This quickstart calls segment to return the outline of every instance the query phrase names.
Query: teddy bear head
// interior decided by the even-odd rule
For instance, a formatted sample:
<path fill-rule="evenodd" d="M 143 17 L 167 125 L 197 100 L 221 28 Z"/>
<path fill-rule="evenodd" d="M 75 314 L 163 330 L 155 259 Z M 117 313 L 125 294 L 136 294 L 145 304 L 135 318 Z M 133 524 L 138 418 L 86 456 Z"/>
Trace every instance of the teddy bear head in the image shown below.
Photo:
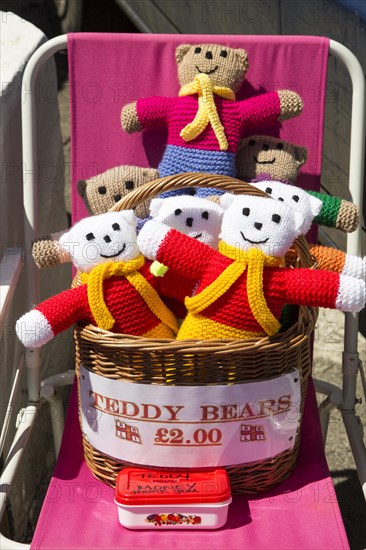
<path fill-rule="evenodd" d="M 218 244 L 223 211 L 220 205 L 213 201 L 193 196 L 183 195 L 161 199 L 159 198 L 152 200 L 150 209 L 152 217 L 181 232 L 212 247 L 217 248 Z"/>
<path fill-rule="evenodd" d="M 253 135 L 243 140 L 239 145 L 236 159 L 237 169 L 237 176 L 245 181 L 251 181 L 264 178 L 273 180 L 289 181 L 293 182 L 296 181 L 300 167 L 307 161 L 307 150 L 303 147 L 295 145 L 275 137 L 257 135 Z"/>
<path fill-rule="evenodd" d="M 280 201 L 271 200 L 270 198 L 247 195 L 238 195 L 226 194 L 221 197 L 220 202 L 224 210 L 220 237 L 224 242 L 241 250 L 247 250 L 251 248 L 259 248 L 267 255 L 277 257 L 283 257 L 296 238 L 301 234 L 304 221 L 303 216 Z"/>
<path fill-rule="evenodd" d="M 176 52 L 176 59 L 178 67 L 178 78 L 181 85 L 182 86 L 194 81 L 195 77 L 200 73 L 208 74 L 213 85 L 227 87 L 236 92 L 240 87 L 244 80 L 248 67 L 248 55 L 246 51 L 242 49 L 235 49 L 224 45 L 214 44 L 184 44 L 177 47 Z"/>
<path fill-rule="evenodd" d="M 323 204 L 321 200 L 309 194 L 297 186 L 294 186 L 277 181 L 262 181 L 260 182 L 253 183 L 254 186 L 262 190 L 268 194 L 274 199 L 282 202 L 294 210 L 301 213 L 305 219 L 302 227 L 302 233 L 304 234 L 308 232 L 313 220 L 321 211 Z"/>
<path fill-rule="evenodd" d="M 158 178 L 159 174 L 156 169 L 136 167 L 138 166 L 121 165 L 109 169 L 104 172 L 86 180 L 80 180 L 77 185 L 79 195 L 82 197 L 87 207 L 91 214 L 101 214 L 106 212 L 117 202 L 122 198 L 135 189 L 148 182 Z M 148 217 L 149 207 L 149 201 L 145 201 L 136 207 L 135 212 L 138 217 L 142 219 Z"/>
<path fill-rule="evenodd" d="M 63 234 L 60 239 L 60 245 L 69 256 L 75 267 L 82 272 L 88 272 L 98 265 L 109 262 L 128 261 L 136 257 L 138 254 L 136 230 L 136 217 L 132 209 L 119 212 L 111 212 L 82 219 L 72 227 L 68 232 Z"/>

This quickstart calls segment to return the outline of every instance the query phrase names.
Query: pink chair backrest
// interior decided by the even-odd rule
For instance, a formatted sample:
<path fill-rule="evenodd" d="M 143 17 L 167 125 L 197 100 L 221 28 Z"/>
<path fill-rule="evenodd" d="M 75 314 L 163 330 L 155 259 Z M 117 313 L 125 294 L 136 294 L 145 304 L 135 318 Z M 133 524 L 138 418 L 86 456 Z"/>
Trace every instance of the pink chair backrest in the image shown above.
<path fill-rule="evenodd" d="M 88 178 L 116 165 L 127 164 L 156 167 L 160 161 L 165 143 L 165 133 L 160 130 L 151 130 L 131 135 L 126 134 L 121 128 L 120 115 L 122 106 L 139 98 L 155 95 L 176 96 L 179 90 L 175 54 L 176 46 L 186 43 L 216 43 L 247 49 L 249 57 L 249 68 L 246 80 L 237 98 L 251 97 L 259 93 L 285 88 L 297 91 L 304 100 L 304 111 L 299 117 L 271 127 L 258 129 L 257 133 L 276 136 L 308 149 L 309 157 L 298 181 L 299 185 L 307 189 L 319 190 L 323 134 L 325 94 L 329 40 L 321 37 L 283 36 L 167 35 L 79 33 L 69 35 L 68 42 L 70 74 L 71 113 L 73 222 L 88 214 L 76 190 L 76 181 Z"/>

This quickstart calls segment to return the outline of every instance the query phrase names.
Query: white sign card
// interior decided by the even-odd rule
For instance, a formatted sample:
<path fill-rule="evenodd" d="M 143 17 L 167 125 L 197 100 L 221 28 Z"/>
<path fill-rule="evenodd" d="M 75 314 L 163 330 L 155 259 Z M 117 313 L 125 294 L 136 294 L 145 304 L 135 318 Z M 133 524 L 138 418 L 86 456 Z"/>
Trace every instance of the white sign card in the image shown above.
<path fill-rule="evenodd" d="M 294 369 L 291 373 L 270 380 L 230 385 L 186 386 L 167 386 L 152 384 L 143 384 L 109 379 L 93 373 L 81 366 L 80 371 L 80 396 L 82 411 L 82 428 L 84 435 L 93 447 L 118 460 L 144 465 L 166 467 L 202 467 L 225 466 L 248 463 L 273 457 L 279 453 L 293 447 L 300 418 L 300 378 L 298 370 Z"/>

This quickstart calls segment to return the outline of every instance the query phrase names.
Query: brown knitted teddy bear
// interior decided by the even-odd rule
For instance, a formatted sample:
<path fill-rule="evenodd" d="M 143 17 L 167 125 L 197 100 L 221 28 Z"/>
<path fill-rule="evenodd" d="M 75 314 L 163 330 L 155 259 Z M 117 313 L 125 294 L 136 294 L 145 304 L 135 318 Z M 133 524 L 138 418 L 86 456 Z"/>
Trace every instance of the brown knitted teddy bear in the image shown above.
<path fill-rule="evenodd" d="M 253 185 L 268 193 L 273 198 L 284 202 L 308 218 L 308 222 L 303 229 L 304 234 L 310 229 L 310 222 L 339 229 L 345 232 L 351 232 L 357 228 L 359 221 L 359 212 L 357 206 L 352 203 L 339 198 L 312 191 L 305 192 L 291 184 L 297 179 L 300 167 L 307 161 L 307 150 L 303 147 L 269 136 L 254 135 L 244 139 L 240 144 L 237 157 L 237 167 L 238 177 L 247 181 L 251 181 Z M 319 268 L 335 271 L 362 279 L 366 277 L 366 264 L 365 259 L 349 255 L 339 250 L 310 243 L 310 252 L 315 259 Z M 317 201 L 319 206 L 311 210 L 308 205 Z M 289 253 L 288 260 L 293 255 Z"/>
<path fill-rule="evenodd" d="M 109 169 L 104 172 L 86 180 L 80 180 L 77 185 L 79 195 L 81 196 L 90 214 L 97 215 L 107 212 L 113 205 L 124 197 L 133 190 L 148 182 L 158 178 L 159 175 L 156 169 L 125 165 L 121 165 Z M 59 240 L 64 231 L 41 237 L 34 242 L 32 249 L 32 254 L 36 264 L 39 268 L 52 267 L 67 262 L 71 261 L 70 257 L 59 244 Z M 136 206 L 135 213 L 138 218 L 143 219 L 149 216 L 149 209 L 150 201 L 146 201 Z"/>
<path fill-rule="evenodd" d="M 122 127 L 129 134 L 150 127 L 166 126 L 168 130 L 168 139 L 166 148 L 158 169 L 161 177 L 184 172 L 203 172 L 235 176 L 235 157 L 240 139 L 251 131 L 253 127 L 261 126 L 266 127 L 280 120 L 284 120 L 300 115 L 302 108 L 302 100 L 297 93 L 286 90 L 262 94 L 251 98 L 239 101 L 235 99 L 235 93 L 242 86 L 248 67 L 248 56 L 246 51 L 216 44 L 180 45 L 176 50 L 179 82 L 181 86 L 178 97 L 148 97 L 126 105 L 122 108 L 121 119 Z"/>
<path fill-rule="evenodd" d="M 306 148 L 289 143 L 279 138 L 262 135 L 252 135 L 242 140 L 239 145 L 236 161 L 237 165 L 237 170 L 236 174 L 239 179 L 250 182 L 273 180 L 292 184 L 296 182 L 300 168 L 305 164 L 308 155 Z M 359 211 L 356 205 L 340 198 L 312 191 L 308 193 L 322 200 L 323 206 L 318 216 L 314 219 L 314 223 L 325 226 L 335 228 L 347 233 L 355 230 L 359 223 Z"/>

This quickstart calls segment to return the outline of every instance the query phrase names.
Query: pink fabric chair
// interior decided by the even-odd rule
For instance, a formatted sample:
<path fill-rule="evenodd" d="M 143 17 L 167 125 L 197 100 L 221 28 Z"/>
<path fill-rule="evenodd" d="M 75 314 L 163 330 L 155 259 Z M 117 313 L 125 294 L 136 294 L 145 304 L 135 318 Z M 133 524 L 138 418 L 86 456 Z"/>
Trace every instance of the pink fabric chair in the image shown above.
<path fill-rule="evenodd" d="M 155 550 L 197 548 L 241 550 L 247 548 L 267 550 L 308 550 L 345 549 L 349 548 L 333 485 L 325 460 L 313 387 L 309 386 L 302 430 L 302 441 L 296 469 L 288 479 L 273 490 L 254 497 L 237 496 L 229 507 L 228 523 L 217 531 L 165 531 L 158 529 L 151 531 L 131 531 L 119 525 L 113 490 L 94 478 L 84 460 L 77 414 L 77 397 L 75 387 L 69 408 L 63 442 L 57 465 L 46 496 L 31 547 L 33 549 L 51 550 L 68 549 L 99 550 L 127 549 L 142 550 L 148 548 Z"/>
<path fill-rule="evenodd" d="M 95 175 L 117 164 L 132 164 L 156 167 L 162 155 L 164 136 L 160 131 L 150 131 L 129 136 L 120 129 L 120 111 L 124 104 L 138 98 L 153 95 L 176 95 L 179 89 L 174 53 L 176 46 L 182 43 L 216 42 L 247 49 L 251 68 L 239 97 L 250 97 L 260 92 L 284 88 L 297 90 L 304 99 L 304 113 L 299 117 L 268 129 L 264 132 L 309 148 L 309 160 L 298 184 L 309 189 L 318 189 L 320 180 L 325 88 L 329 40 L 317 37 L 137 35 L 85 34 L 69 35 L 68 42 L 70 69 L 72 138 L 73 221 L 88 214 L 76 190 L 76 182 Z M 88 470 L 83 457 L 77 414 L 76 392 L 74 388 L 58 463 L 47 494 L 31 547 L 35 549 L 78 548 L 88 549 L 139 548 L 166 549 L 171 548 L 290 549 L 349 548 L 329 472 L 325 460 L 313 387 L 309 386 L 300 453 L 296 469 L 289 479 L 273 490 L 253 498 L 236 497 L 230 507 L 228 525 L 216 532 L 128 531 L 119 525 L 112 489 L 97 481 Z"/>

